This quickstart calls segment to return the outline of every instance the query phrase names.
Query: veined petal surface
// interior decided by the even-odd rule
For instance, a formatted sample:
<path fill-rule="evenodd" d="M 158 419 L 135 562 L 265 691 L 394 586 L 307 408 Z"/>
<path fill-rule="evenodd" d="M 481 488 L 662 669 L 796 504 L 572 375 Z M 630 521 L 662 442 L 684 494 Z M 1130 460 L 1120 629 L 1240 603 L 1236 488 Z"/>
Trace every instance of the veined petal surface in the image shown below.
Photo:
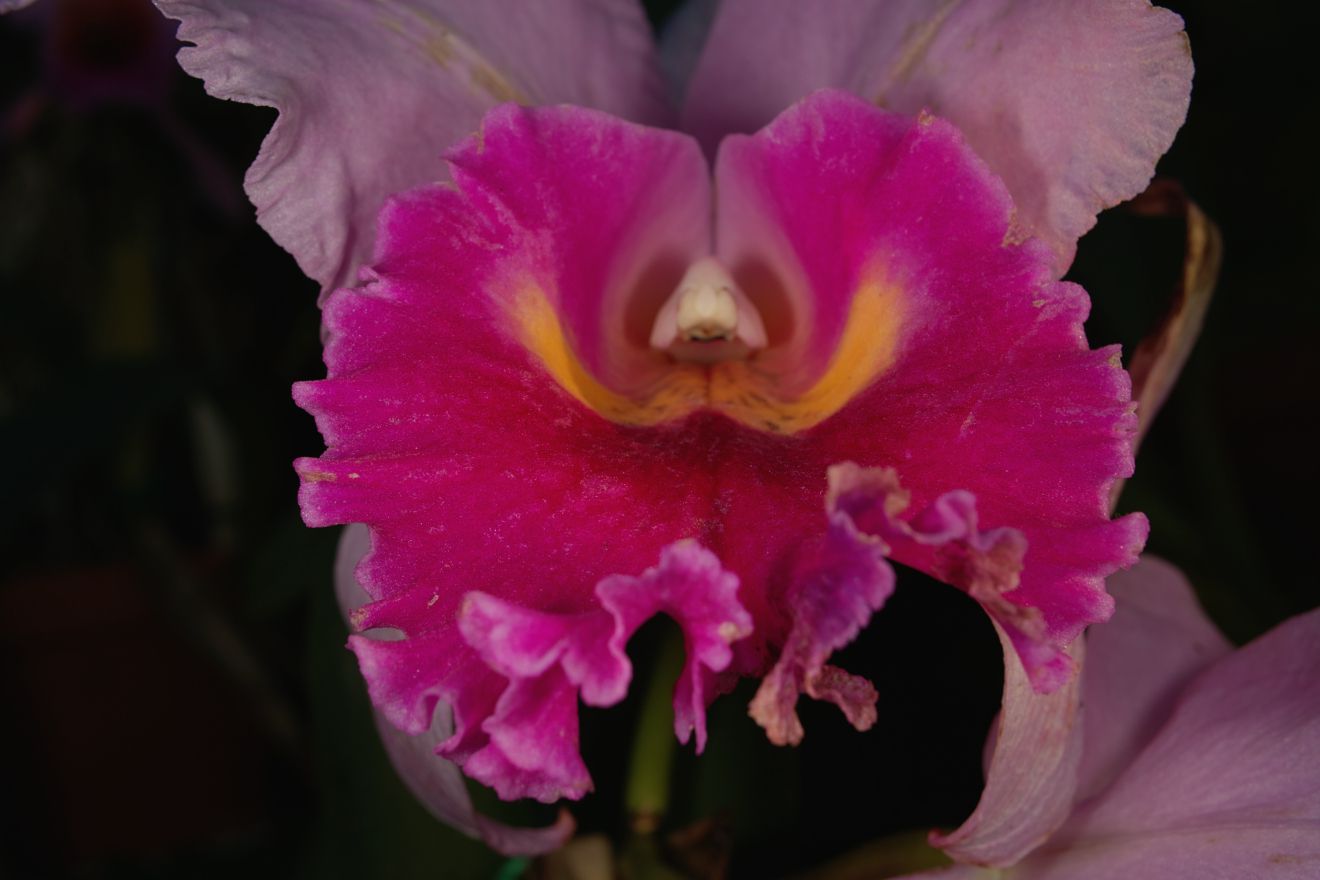
<path fill-rule="evenodd" d="M 1205 669 L 1231 652 L 1232 646 L 1207 617 L 1185 577 L 1168 562 L 1146 555 L 1135 567 L 1115 574 L 1106 585 L 1116 601 L 1116 614 L 1107 625 L 1091 628 L 1086 637 L 1093 658 L 1084 675 L 1083 699 L 1088 708 L 1085 720 L 1085 749 L 1079 773 L 1078 802 L 1085 801 L 1104 790 L 1135 758 L 1169 719 L 1180 693 Z"/>
<path fill-rule="evenodd" d="M 1143 880 L 1182 874 L 1211 878 L 1309 878 L 1320 868 L 1320 614 L 1319 610 L 1297 616 L 1205 669 L 1186 686 L 1166 722 L 1110 786 L 1082 807 L 1046 848 L 1032 857 L 1043 865 L 1057 862 L 1060 876 L 1084 880 L 1125 875 Z M 1024 876 L 1056 876 L 1042 871 Z M 1094 710 L 1106 711 L 1103 701 Z"/>
<path fill-rule="evenodd" d="M 532 104 L 569 103 L 606 110 L 621 117 L 660 125 L 670 115 L 648 25 L 638 5 L 630 0 L 558 0 L 516 5 L 475 0 L 333 0 L 158 0 L 163 14 L 181 22 L 177 37 L 196 45 L 180 50 L 179 62 L 217 97 L 276 108 L 280 115 L 247 175 L 246 187 L 262 226 L 327 290 L 356 280 L 356 269 L 371 257 L 377 216 L 387 196 L 445 175 L 444 149 L 473 132 L 485 111 L 508 100 Z"/>
<path fill-rule="evenodd" d="M 1092 226 L 1098 211 L 1140 193 L 1187 115 L 1193 66 L 1180 17 L 1145 0 L 840 0 L 828 3 L 801 3 L 794 0 L 723 0 L 688 89 L 682 123 L 711 150 L 727 133 L 756 131 L 805 94 L 822 87 L 841 87 L 885 108 L 912 115 L 926 109 L 958 126 L 974 149 L 1006 183 L 1017 206 L 1017 228 L 1049 243 L 1058 275 L 1071 263 L 1076 240 Z"/>

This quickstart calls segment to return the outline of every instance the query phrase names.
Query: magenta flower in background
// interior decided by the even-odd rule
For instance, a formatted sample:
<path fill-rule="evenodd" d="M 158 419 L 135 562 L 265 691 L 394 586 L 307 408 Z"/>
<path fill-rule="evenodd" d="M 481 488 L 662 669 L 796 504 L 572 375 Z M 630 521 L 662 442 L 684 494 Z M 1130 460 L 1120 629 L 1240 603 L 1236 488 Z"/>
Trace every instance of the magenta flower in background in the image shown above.
<path fill-rule="evenodd" d="M 986 608 L 1019 661 L 1025 691 L 1068 695 L 1077 687 L 1067 646 L 1113 609 L 1103 578 L 1134 561 L 1146 534 L 1142 517 L 1108 518 L 1110 486 L 1131 471 L 1132 402 L 1116 350 L 1089 351 L 1081 327 L 1089 304 L 1083 290 L 1057 280 L 1098 210 L 1141 191 L 1185 114 L 1192 67 L 1178 17 L 1143 3 L 790 4 L 725 1 L 719 8 L 678 115 L 668 107 L 644 18 L 632 3 L 540 3 L 509 11 L 492 3 L 158 2 L 191 43 L 179 60 L 218 96 L 275 106 L 281 114 L 246 180 L 261 223 L 324 288 L 327 380 L 299 384 L 294 395 L 317 418 L 328 452 L 297 463 L 308 524 L 365 523 L 346 535 L 339 580 L 357 654 L 396 765 L 439 816 L 509 852 L 553 847 L 569 828 L 512 832 L 474 814 L 454 764 L 506 797 L 581 797 L 592 785 L 577 746 L 577 703 L 616 704 L 632 679 L 625 643 L 648 617 L 663 611 L 682 626 L 688 657 L 675 694 L 675 733 L 704 745 L 706 705 L 743 675 L 763 679 L 750 711 L 776 743 L 799 741 L 798 695 L 833 701 L 862 730 L 876 720 L 874 688 L 828 662 L 893 591 L 892 558 L 962 588 Z M 679 118 L 690 135 L 657 127 Z"/>
<path fill-rule="evenodd" d="M 1118 606 L 1110 622 L 1088 633 L 1079 715 L 1058 734 L 1065 748 L 1044 755 L 1025 740 L 1005 749 L 996 744 L 982 803 L 968 825 L 954 833 L 953 855 L 1002 867 L 993 870 L 964 865 L 919 876 L 949 880 L 997 877 L 1018 880 L 1155 880 L 1168 877 L 1229 878 L 1313 878 L 1320 862 L 1320 611 L 1299 615 L 1235 652 L 1202 612 L 1188 584 L 1173 567 L 1149 557 L 1108 582 Z M 1064 805 L 1033 829 L 1036 839 L 994 835 L 995 826 L 1021 828 L 1021 813 L 1010 798 L 997 797 L 1014 777 L 1036 779 L 1035 803 Z M 1009 686 L 1005 693 L 1005 719 L 1025 711 L 1032 697 Z M 973 851 L 956 848 L 976 837 Z M 1018 855 L 1001 859 L 1011 845 Z"/>

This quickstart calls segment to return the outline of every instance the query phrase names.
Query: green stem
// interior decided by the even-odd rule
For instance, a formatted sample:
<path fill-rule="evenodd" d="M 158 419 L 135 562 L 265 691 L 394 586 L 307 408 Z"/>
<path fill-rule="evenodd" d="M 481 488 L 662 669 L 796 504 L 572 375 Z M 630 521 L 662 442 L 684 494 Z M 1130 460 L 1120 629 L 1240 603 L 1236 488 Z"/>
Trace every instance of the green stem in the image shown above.
<path fill-rule="evenodd" d="M 625 797 L 625 805 L 634 830 L 644 834 L 653 831 L 659 825 L 668 806 L 671 772 L 677 742 L 673 730 L 672 693 L 685 658 L 685 647 L 681 631 L 672 627 L 666 634 L 649 679 L 634 738 Z"/>
<path fill-rule="evenodd" d="M 524 876 L 530 864 L 530 860 L 525 857 L 515 857 L 503 863 L 497 871 L 494 880 L 516 880 Z"/>

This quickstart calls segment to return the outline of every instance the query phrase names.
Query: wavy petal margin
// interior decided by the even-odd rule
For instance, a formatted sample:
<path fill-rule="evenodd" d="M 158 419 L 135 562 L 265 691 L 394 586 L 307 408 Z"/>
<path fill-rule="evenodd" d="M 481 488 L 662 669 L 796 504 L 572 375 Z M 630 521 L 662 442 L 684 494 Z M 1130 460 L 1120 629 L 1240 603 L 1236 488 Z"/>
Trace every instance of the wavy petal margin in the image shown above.
<path fill-rule="evenodd" d="M 899 0 L 883 3 L 849 0 L 816 5 L 788 0 L 723 0 L 688 89 L 682 123 L 711 150 L 727 133 L 756 131 L 804 95 L 823 87 L 842 88 L 899 113 L 916 114 L 925 108 L 959 126 L 974 149 L 1007 184 L 1017 208 L 1016 227 L 1049 243 L 1056 278 L 1071 264 L 1076 240 L 1093 225 L 1097 212 L 1142 192 L 1187 114 L 1193 67 L 1181 18 L 1144 0 L 1082 0 L 1064 3 L 1047 0 Z"/>
<path fill-rule="evenodd" d="M 436 748 L 452 734 L 452 720 L 447 708 L 440 708 L 434 715 L 431 726 L 423 735 L 409 736 L 391 725 L 379 712 L 375 713 L 378 731 L 391 762 L 411 792 L 437 819 L 478 839 L 506 855 L 538 855 L 555 850 L 571 836 L 575 825 L 566 810 L 554 825 L 544 828 L 515 828 L 492 820 L 475 811 L 459 766 L 436 755 Z M 335 589 L 341 611 L 348 621 L 357 609 L 372 600 L 356 579 L 355 569 L 371 548 L 367 527 L 356 523 L 345 528 L 341 535 L 335 566 Z"/>
<path fill-rule="evenodd" d="M 492 714 L 482 725 L 491 742 L 465 762 L 466 771 L 507 798 L 530 795 L 549 802 L 561 797 L 579 798 L 591 788 L 590 776 L 578 751 L 578 697 L 591 706 L 612 706 L 624 697 L 633 672 L 625 652 L 626 643 L 642 624 L 659 612 L 671 616 L 683 632 L 687 658 L 675 689 L 675 731 L 683 743 L 696 731 L 698 753 L 705 747 L 707 694 L 714 676 L 728 668 L 733 656 L 730 645 L 752 632 L 752 619 L 737 601 L 738 578 L 722 568 L 717 558 L 694 541 L 684 540 L 663 549 L 658 565 L 637 576 L 615 575 L 602 580 L 595 589 L 603 610 L 573 615 L 559 615 L 523 608 L 479 592 L 467 595 L 458 623 L 464 637 L 490 667 L 509 680 Z"/>
<path fill-rule="evenodd" d="M 1009 236 L 1010 198 L 950 126 L 931 117 L 902 118 L 838 92 L 807 98 L 754 138 L 731 138 L 717 165 L 717 254 L 742 241 L 751 257 L 781 248 L 781 264 L 832 319 L 810 322 L 826 356 L 805 393 L 757 394 L 768 375 L 760 361 L 719 365 L 692 399 L 653 389 L 636 398 L 617 389 L 638 375 L 610 345 L 612 327 L 628 343 L 628 304 L 658 276 L 697 258 L 708 233 L 707 179 L 696 142 L 577 108 L 500 108 L 487 116 L 481 135 L 452 152 L 455 187 L 427 186 L 395 199 L 383 217 L 379 258 L 360 289 L 338 291 L 326 302 L 328 380 L 297 385 L 295 398 L 314 415 L 330 449 L 320 458 L 297 461 L 307 523 L 368 522 L 377 543 L 360 576 L 376 601 L 354 614 L 356 629 L 396 628 L 403 640 L 352 639 L 374 702 L 395 726 L 416 736 L 429 730 L 439 703 L 452 707 L 455 730 L 441 752 L 507 796 L 579 796 L 591 783 L 576 748 L 577 699 L 604 705 L 620 695 L 629 673 L 622 651 L 633 613 L 668 612 L 684 626 L 690 661 L 676 695 L 676 733 L 701 740 L 704 705 L 736 675 L 768 676 L 753 711 L 778 742 L 801 736 L 794 709 L 800 693 L 835 702 L 859 728 L 875 720 L 872 686 L 826 664 L 893 589 L 886 554 L 966 589 L 1005 627 L 1036 690 L 1066 685 L 1070 667 L 1063 649 L 1085 626 L 1109 613 L 1102 578 L 1128 561 L 1145 535 L 1141 518 L 1108 521 L 1107 486 L 1130 467 L 1131 402 L 1113 351 L 1089 352 L 1080 328 L 1087 300 L 1077 287 L 1052 282 L 1045 247 Z M 688 574 L 703 596 L 726 597 L 712 614 L 597 586 L 639 576 L 687 538 L 698 540 L 725 575 Z M 780 228 L 739 227 L 760 205 Z M 853 460 L 891 468 L 840 467 L 821 480 L 832 463 Z M 704 403 L 735 416 L 691 411 Z"/>
<path fill-rule="evenodd" d="M 364 521 L 373 531 L 374 549 L 359 574 L 375 601 L 354 614 L 355 629 L 398 629 L 402 641 L 352 637 L 373 701 L 391 723 L 413 736 L 427 732 L 440 702 L 451 706 L 455 730 L 443 753 L 507 796 L 581 796 L 590 784 L 576 752 L 576 675 L 571 661 L 559 662 L 583 627 L 604 625 L 602 644 L 615 629 L 592 587 L 614 575 L 638 575 L 661 558 L 664 547 L 707 530 L 709 497 L 700 439 L 672 428 L 650 432 L 625 431 L 590 408 L 586 400 L 614 399 L 574 357 L 573 339 L 606 335 L 612 291 L 626 289 L 653 264 L 684 266 L 707 239 L 709 185 L 696 143 L 676 133 L 644 128 L 579 107 L 525 109 L 506 105 L 487 115 L 481 135 L 450 152 L 456 187 L 429 185 L 393 200 L 382 217 L 378 259 L 363 288 L 338 290 L 325 302 L 329 379 L 297 385 L 294 397 L 314 415 L 330 449 L 321 458 L 298 460 L 303 515 L 312 526 Z M 481 613 L 512 608 L 542 640 L 544 669 L 529 671 L 482 633 Z M 690 647 L 702 663 L 714 662 L 707 633 L 689 630 Z M 543 720 L 545 736 L 543 755 L 530 746 L 526 733 Z M 609 361 L 606 349 L 586 347 L 583 360 Z M 744 632 L 746 620 L 729 614 L 725 632 Z M 691 699 L 683 699 L 679 713 L 696 728 Z M 620 616 L 637 603 L 617 595 Z M 626 683 L 626 669 L 615 666 L 614 684 Z"/>
<path fill-rule="evenodd" d="M 807 334 L 825 355 L 808 389 L 793 399 L 758 403 L 773 426 L 798 428 L 781 454 L 803 463 L 799 480 L 767 479 L 748 461 L 727 464 L 729 530 L 721 558 L 753 586 L 761 552 L 739 537 L 755 521 L 762 541 L 769 519 L 752 508 L 774 506 L 819 514 L 820 495 L 811 492 L 810 470 L 843 461 L 893 468 L 919 517 L 902 541 L 889 536 L 893 559 L 962 586 L 980 601 L 1010 635 L 1037 690 L 1051 690 L 1069 679 L 1063 648 L 1113 611 L 1103 578 L 1135 561 L 1148 529 L 1140 514 L 1110 521 L 1109 494 L 1116 480 L 1131 473 L 1135 413 L 1116 347 L 1090 351 L 1082 328 L 1090 303 L 1080 287 L 1055 281 L 1049 252 L 1039 241 L 1014 239 L 1010 195 L 951 125 L 927 115 L 912 119 L 887 113 L 843 92 L 821 91 L 797 104 L 756 135 L 726 138 L 717 161 L 717 250 L 736 273 L 763 266 L 814 305 Z M 933 537 L 957 526 L 967 538 L 986 530 L 995 546 L 969 544 L 962 558 Z M 755 271 L 738 280 L 751 297 L 760 294 Z M 784 529 L 808 535 L 801 512 Z"/>
<path fill-rule="evenodd" d="M 828 531 L 811 551 L 802 555 L 786 598 L 793 624 L 773 669 L 766 675 L 749 711 L 776 744 L 798 744 L 804 732 L 793 708 L 800 693 L 836 703 L 856 728 L 866 730 L 876 721 L 876 692 L 868 682 L 825 663 L 832 653 L 852 641 L 894 590 L 894 573 L 886 558 L 897 549 L 914 546 L 935 550 L 935 572 L 945 581 L 966 591 L 989 612 L 1005 645 L 1013 648 L 1006 694 L 1010 687 L 1062 692 L 1059 703 L 1076 702 L 1077 679 L 1073 662 L 1066 651 L 1046 643 L 1040 610 L 1019 605 L 1013 600 L 1027 545 L 1021 534 L 1007 527 L 983 531 L 977 526 L 976 499 L 963 490 L 949 492 L 924 509 L 909 510 L 909 499 L 892 468 L 863 468 L 847 461 L 829 468 L 826 504 Z M 1009 744 L 1035 723 L 1034 715 L 1023 721 L 1015 716 L 1005 721 Z"/>
<path fill-rule="evenodd" d="M 372 257 L 377 215 L 388 196 L 445 175 L 444 150 L 476 129 L 485 111 L 508 100 L 534 104 L 570 103 L 604 110 L 635 121 L 661 124 L 670 116 L 649 27 L 639 6 L 629 0 L 548 0 L 511 9 L 481 0 L 433 0 L 327 4 L 304 0 L 157 0 L 163 14 L 180 22 L 178 39 L 195 45 L 180 50 L 178 62 L 216 97 L 275 108 L 280 114 L 247 175 L 246 187 L 262 227 L 327 291 L 356 280 L 357 268 Z"/>

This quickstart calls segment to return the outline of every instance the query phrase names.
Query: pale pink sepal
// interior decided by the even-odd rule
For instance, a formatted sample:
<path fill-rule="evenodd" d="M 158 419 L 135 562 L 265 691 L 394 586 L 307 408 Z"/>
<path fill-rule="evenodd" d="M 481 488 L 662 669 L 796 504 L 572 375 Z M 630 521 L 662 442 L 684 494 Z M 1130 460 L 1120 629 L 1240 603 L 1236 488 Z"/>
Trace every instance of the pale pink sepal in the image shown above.
<path fill-rule="evenodd" d="M 648 26 L 639 6 L 627 0 L 536 2 L 513 10 L 485 0 L 425 0 L 419 3 L 322 3 L 300 0 L 158 0 L 163 14 L 180 21 L 179 39 L 196 45 L 180 50 L 179 63 L 217 97 L 275 108 L 280 114 L 247 176 L 246 187 L 262 226 L 327 290 L 355 281 L 357 267 L 371 258 L 377 214 L 388 195 L 446 176 L 443 151 L 475 130 L 486 110 L 509 100 L 534 105 L 565 103 L 597 108 L 639 122 L 664 123 L 670 116 Z"/>
<path fill-rule="evenodd" d="M 554 825 L 543 828 L 517 828 L 497 822 L 477 812 L 470 799 L 462 773 L 456 764 L 436 755 L 438 746 L 453 734 L 453 721 L 448 707 L 441 705 L 436 710 L 430 728 L 424 733 L 415 736 L 404 733 L 388 722 L 378 710 L 373 712 L 377 728 L 391 762 L 410 791 L 440 821 L 486 843 L 506 855 L 536 855 L 557 849 L 572 833 L 575 827 L 571 816 L 565 810 Z M 343 529 L 335 563 L 335 589 L 340 608 L 347 619 L 355 609 L 371 601 L 355 576 L 357 565 L 370 549 L 369 533 L 365 526 L 354 524 Z"/>
<path fill-rule="evenodd" d="M 1072 807 L 1082 752 L 1081 693 L 1080 677 L 1076 674 L 1051 694 L 1036 693 L 1005 629 L 995 623 L 1005 658 L 1003 709 L 996 723 L 987 771 L 986 785 L 974 813 L 957 829 L 949 834 L 932 833 L 930 842 L 958 861 L 991 866 L 1012 865 L 1037 847 L 1066 821 Z M 1079 671 L 1083 662 L 1084 646 L 1080 639 L 1069 650 Z"/>
<path fill-rule="evenodd" d="M 1093 225 L 1096 212 L 1140 193 L 1187 115 L 1193 66 L 1180 17 L 1143 0 L 1065 2 L 998 0 L 935 3 L 918 0 L 878 3 L 853 0 L 816 4 L 784 0 L 724 0 L 690 84 L 683 112 L 684 125 L 710 149 L 727 133 L 755 131 L 799 98 L 820 87 L 840 87 L 894 111 L 915 115 L 925 108 L 957 125 L 980 156 L 1006 181 L 1018 210 L 1018 226 L 1050 243 L 1059 273 L 1071 262 L 1076 239 Z"/>
<path fill-rule="evenodd" d="M 1165 563 L 1147 558 L 1111 583 L 1119 605 L 1111 622 L 1091 630 L 1082 685 L 1086 705 L 1080 783 L 1071 817 L 1047 842 L 995 876 L 1026 880 L 1165 880 L 1184 877 L 1211 880 L 1310 880 L 1320 865 L 1320 609 L 1294 618 L 1234 653 L 1201 612 L 1185 580 Z M 965 867 L 912 876 L 946 878 L 983 876 L 976 868 Z M 1010 702 L 1006 688 L 1005 714 L 1032 699 L 1023 691 Z"/>
<path fill-rule="evenodd" d="M 1086 637 L 1091 659 L 1084 675 L 1083 698 L 1090 709 L 1085 718 L 1085 750 L 1080 770 L 1077 800 L 1085 800 L 1109 785 L 1168 720 L 1181 690 L 1202 670 L 1231 651 L 1231 645 L 1204 614 L 1183 574 L 1163 560 L 1147 556 L 1131 569 L 1113 574 L 1106 583 L 1116 602 L 1116 613 L 1108 624 L 1091 628 Z"/>
<path fill-rule="evenodd" d="M 1076 880 L 1123 877 L 1145 880 L 1175 876 L 1206 878 L 1314 878 L 1320 869 L 1320 609 L 1292 619 L 1208 667 L 1185 688 L 1166 723 L 1110 787 L 1083 806 L 1058 836 L 1033 857 L 1055 873 L 1038 875 Z M 1109 707 L 1102 702 L 1093 709 L 1104 713 Z"/>

